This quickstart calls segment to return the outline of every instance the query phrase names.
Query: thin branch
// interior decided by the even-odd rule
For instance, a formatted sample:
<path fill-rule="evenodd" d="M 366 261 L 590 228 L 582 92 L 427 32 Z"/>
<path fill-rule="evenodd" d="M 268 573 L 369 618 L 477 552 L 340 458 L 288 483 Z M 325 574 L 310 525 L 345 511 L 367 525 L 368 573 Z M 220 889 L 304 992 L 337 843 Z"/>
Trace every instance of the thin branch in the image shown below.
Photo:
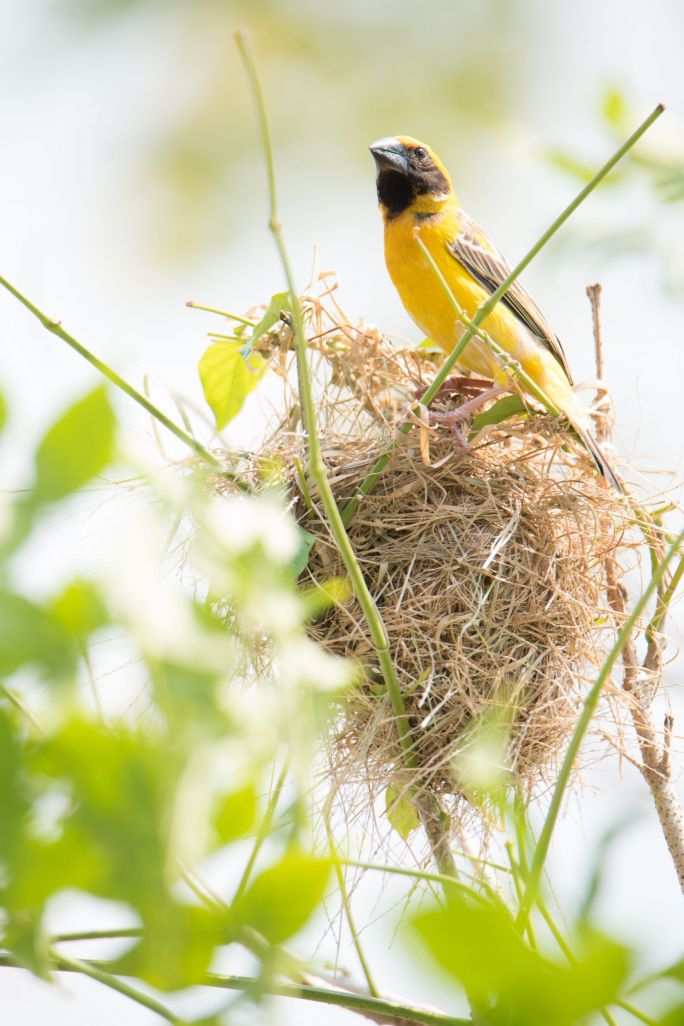
<path fill-rule="evenodd" d="M 370 966 L 365 954 L 355 922 L 347 889 L 345 879 L 328 816 L 326 816 L 326 827 L 331 855 L 340 893 L 342 906 L 349 928 L 360 965 L 368 987 L 368 993 L 379 998 L 380 994 L 376 986 Z"/>
<path fill-rule="evenodd" d="M 13 295 L 20 303 L 36 317 L 45 329 L 66 343 L 93 366 L 107 379 L 136 402 L 161 424 L 210 465 L 220 467 L 222 462 L 209 450 L 175 423 L 115 371 L 74 338 L 60 323 L 49 317 L 44 313 L 5 278 L 0 276 L 0 285 Z"/>
<path fill-rule="evenodd" d="M 44 730 L 35 718 L 21 697 L 12 689 L 0 681 L 0 695 L 5 697 L 11 703 L 15 706 L 33 727 L 38 735 L 42 737 L 46 736 Z"/>
<path fill-rule="evenodd" d="M 634 628 L 684 540 L 683 530 L 671 544 L 663 559 L 657 566 L 648 585 L 620 630 L 617 638 L 583 704 L 582 709 L 565 754 L 545 820 L 534 853 L 528 881 L 518 914 L 516 924 L 520 930 L 524 928 L 538 893 L 541 879 L 552 836 L 576 758 L 606 682 L 614 666 L 630 639 Z"/>
<path fill-rule="evenodd" d="M 130 999 L 140 1005 L 156 1013 L 174 1026 L 189 1026 L 187 1021 L 175 1015 L 171 1010 L 149 995 L 131 986 L 123 980 L 90 961 L 70 958 L 66 956 L 53 953 L 52 957 L 57 970 L 75 972 L 90 978 Z M 3 958 L 1 964 L 6 965 L 11 964 Z"/>
<path fill-rule="evenodd" d="M 502 283 L 476 311 L 458 344 L 450 354 L 421 400 L 423 405 L 429 405 L 449 375 L 476 331 L 519 276 L 568 219 L 609 173 L 632 148 L 663 112 L 665 108 L 661 102 L 585 186 L 542 235 Z M 356 494 L 343 511 L 344 524 L 349 524 L 364 496 L 370 493 L 389 462 L 390 456 L 399 443 L 395 440 L 377 460 L 357 490 Z M 399 429 L 399 433 L 406 434 L 412 425 L 409 419 Z"/>
<path fill-rule="evenodd" d="M 244 893 L 247 887 L 257 858 L 263 844 L 269 834 L 275 813 L 289 770 L 289 762 L 286 761 L 282 768 L 266 808 L 263 819 L 259 827 L 252 849 L 241 878 L 238 884 L 233 901 L 236 902 Z"/>
<path fill-rule="evenodd" d="M 586 293 L 591 303 L 593 333 L 595 354 L 595 365 L 597 381 L 596 390 L 596 397 L 593 407 L 592 413 L 597 441 L 601 444 L 611 436 L 614 424 L 613 408 L 609 393 L 604 383 L 605 369 L 600 302 L 602 290 L 600 282 L 586 286 Z"/>
<path fill-rule="evenodd" d="M 297 296 L 294 278 L 284 240 L 278 210 L 273 151 L 266 107 L 257 71 L 243 31 L 236 31 L 235 38 L 256 101 L 266 165 L 270 206 L 269 226 L 276 244 L 290 293 L 300 401 L 308 451 L 308 471 L 316 487 L 333 535 L 370 632 L 373 644 L 390 699 L 402 750 L 407 767 L 415 768 L 415 759 L 403 697 L 389 648 L 389 639 L 378 608 L 365 580 L 346 530 L 332 491 L 322 457 L 316 422 L 314 399 L 307 361 L 307 347 L 302 309 Z"/>
<path fill-rule="evenodd" d="M 602 289 L 601 284 L 597 282 L 586 287 L 586 292 L 591 304 L 592 315 L 593 333 L 595 348 L 595 359 L 596 375 L 600 380 L 604 380 L 604 362 L 602 336 L 602 329 L 600 307 L 600 300 Z"/>
<path fill-rule="evenodd" d="M 629 707 L 642 761 L 638 767 L 652 794 L 661 828 L 683 893 L 684 889 L 684 814 L 672 778 L 670 751 L 673 727 L 672 717 L 666 714 L 662 748 L 650 714 L 651 699 L 660 684 L 660 670 L 654 675 L 649 662 L 649 651 L 640 667 L 633 630 L 633 624 L 623 648 L 622 657 L 624 671 L 623 689 L 629 697 Z M 629 606 L 625 589 L 615 584 L 615 567 L 609 563 L 609 572 L 613 578 L 612 585 L 609 589 L 609 599 L 615 612 L 623 619 Z M 644 688 L 640 679 L 643 675 L 648 679 L 648 689 Z M 669 595 L 665 610 L 674 592 L 668 588 Z M 684 563 L 684 558 L 680 563 L 678 571 Z"/>
<path fill-rule="evenodd" d="M 91 930 L 70 932 L 53 935 L 51 939 L 54 943 L 77 942 L 84 941 L 139 938 L 143 937 L 143 929 L 138 927 L 133 927 L 129 928 L 117 928 L 101 930 Z"/>
<path fill-rule="evenodd" d="M 435 1011 L 397 1001 L 349 992 L 339 988 L 272 982 L 258 978 L 208 973 L 197 985 L 239 991 L 249 994 L 257 991 L 267 995 L 294 998 L 353 1010 L 378 1023 L 400 1026 L 411 1024 L 418 1026 L 473 1026 L 472 1020 L 454 1017 Z M 176 1016 L 154 999 L 132 988 L 103 967 L 109 964 L 90 960 L 77 960 L 54 954 L 55 970 L 83 974 L 129 997 L 165 1018 L 175 1026 L 189 1026 L 186 1022 Z M 9 955 L 0 955 L 0 967 L 25 968 Z"/>
<path fill-rule="evenodd" d="M 200 304 L 192 300 L 188 300 L 185 305 L 189 308 L 212 313 L 237 322 L 245 326 L 254 327 L 257 322 L 239 315 L 213 307 Z"/>
<path fill-rule="evenodd" d="M 210 974 L 204 981 L 205 985 L 236 990 L 249 990 L 259 984 L 266 993 L 278 996 L 304 999 L 309 1001 L 334 1005 L 355 1011 L 382 1024 L 392 1023 L 396 1025 L 414 1023 L 424 1026 L 472 1026 L 472 1020 L 454 1017 L 429 1009 L 422 1009 L 401 1002 L 352 993 L 339 989 L 325 988 L 316 986 L 261 982 L 248 977 L 230 976 Z"/>

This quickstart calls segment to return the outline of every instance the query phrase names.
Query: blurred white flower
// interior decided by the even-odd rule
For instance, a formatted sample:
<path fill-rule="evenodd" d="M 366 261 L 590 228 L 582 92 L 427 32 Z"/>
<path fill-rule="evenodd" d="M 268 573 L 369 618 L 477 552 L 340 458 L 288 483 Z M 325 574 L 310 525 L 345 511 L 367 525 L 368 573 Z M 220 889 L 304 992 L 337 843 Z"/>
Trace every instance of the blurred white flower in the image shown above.
<path fill-rule="evenodd" d="M 263 497 L 235 496 L 228 498 L 216 498 L 207 506 L 204 517 L 204 523 L 227 554 L 238 555 L 260 545 L 274 563 L 281 565 L 291 562 L 299 550 L 301 543 L 297 528 L 287 511 L 270 498 Z"/>
<path fill-rule="evenodd" d="M 183 592 L 180 581 L 163 568 L 164 553 L 163 544 L 169 527 L 160 513 L 148 508 L 137 510 L 118 525 L 103 572 L 103 581 L 112 607 L 128 625 L 144 652 L 157 658 L 215 672 L 225 671 L 233 661 L 234 642 L 229 635 L 207 629 L 197 615 L 189 595 Z"/>
<path fill-rule="evenodd" d="M 288 640 L 280 646 L 278 655 L 280 669 L 284 682 L 301 687 L 307 687 L 318 691 L 331 692 L 339 690 L 347 686 L 352 682 L 354 674 L 352 665 L 343 659 L 326 652 L 318 645 L 302 635 Z"/>

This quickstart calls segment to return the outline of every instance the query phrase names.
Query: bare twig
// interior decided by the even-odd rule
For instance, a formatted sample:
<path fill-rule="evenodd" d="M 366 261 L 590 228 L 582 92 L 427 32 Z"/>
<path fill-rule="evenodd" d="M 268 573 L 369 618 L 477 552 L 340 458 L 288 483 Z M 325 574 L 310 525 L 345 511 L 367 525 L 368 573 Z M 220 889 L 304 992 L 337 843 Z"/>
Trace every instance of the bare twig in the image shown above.
<path fill-rule="evenodd" d="M 642 760 L 639 768 L 653 796 L 660 825 L 683 892 L 684 888 L 684 814 L 673 783 L 670 756 L 674 720 L 668 713 L 665 717 L 662 746 L 658 740 L 658 735 L 650 713 L 651 699 L 661 682 L 661 659 L 654 668 L 652 645 L 660 646 L 656 640 L 650 639 L 645 660 L 640 664 L 632 625 L 622 650 L 623 676 L 623 689 L 629 698 L 629 707 Z M 626 590 L 617 582 L 617 571 L 613 560 L 609 560 L 607 567 L 609 582 L 608 600 L 620 619 L 625 618 L 629 611 Z"/>
<path fill-rule="evenodd" d="M 590 300 L 592 312 L 593 331 L 595 347 L 595 364 L 597 377 L 602 380 L 604 377 L 604 364 L 602 338 L 602 330 L 600 308 L 600 300 L 602 289 L 601 283 L 595 283 L 586 286 L 586 294 Z"/>
<path fill-rule="evenodd" d="M 593 415 L 597 440 L 601 443 L 610 437 L 613 427 L 613 414 L 612 405 L 609 393 L 604 383 L 605 366 L 604 361 L 602 330 L 600 303 L 602 288 L 600 282 L 586 286 L 586 293 L 591 303 L 597 384 Z"/>

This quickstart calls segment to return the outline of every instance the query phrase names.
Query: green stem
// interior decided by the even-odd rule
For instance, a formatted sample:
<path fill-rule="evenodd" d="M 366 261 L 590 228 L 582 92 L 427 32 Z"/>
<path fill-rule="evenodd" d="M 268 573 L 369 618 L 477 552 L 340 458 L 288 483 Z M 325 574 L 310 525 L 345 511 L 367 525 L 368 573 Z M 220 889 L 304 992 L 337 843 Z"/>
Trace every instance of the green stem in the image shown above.
<path fill-rule="evenodd" d="M 429 405 L 451 372 L 469 342 L 481 324 L 485 320 L 518 277 L 581 204 L 630 150 L 664 111 L 664 104 L 659 104 L 627 140 L 611 157 L 553 222 L 514 268 L 502 283 L 475 312 L 458 344 L 445 361 L 421 401 L 422 405 Z M 348 525 L 364 496 L 370 493 L 389 462 L 390 455 L 398 443 L 394 441 L 378 459 L 358 488 L 357 493 L 343 510 L 343 522 Z M 410 422 L 405 422 L 399 430 L 404 435 L 410 428 Z"/>
<path fill-rule="evenodd" d="M 243 991 L 248 991 L 256 987 L 271 995 L 295 998 L 338 1006 L 362 1013 L 368 1013 L 377 1021 L 382 1021 L 383 1016 L 391 1019 L 430 1026 L 473 1026 L 473 1020 L 453 1017 L 448 1015 L 394 1001 L 317 986 L 277 983 L 271 983 L 247 977 L 221 975 L 212 973 L 203 981 L 204 985 Z"/>
<path fill-rule="evenodd" d="M 143 929 L 137 928 L 125 928 L 102 930 L 96 930 L 78 931 L 59 934 L 52 936 L 52 942 L 58 943 L 99 940 L 118 939 L 139 938 L 143 936 Z"/>
<path fill-rule="evenodd" d="M 615 664 L 640 617 L 664 576 L 671 561 L 678 551 L 684 539 L 684 530 L 675 539 L 653 573 L 650 582 L 620 630 L 617 638 L 584 702 L 580 716 L 574 730 L 561 767 L 549 807 L 534 853 L 525 892 L 521 901 L 516 924 L 521 931 L 525 928 L 532 908 L 537 898 L 541 879 L 552 836 L 577 755 L 596 708 L 604 686 Z"/>
<path fill-rule="evenodd" d="M 264 842 L 269 835 L 276 808 L 284 786 L 289 768 L 289 761 L 282 768 L 272 793 L 270 797 L 251 852 L 235 893 L 233 903 L 237 902 L 245 892 L 258 855 Z"/>
<path fill-rule="evenodd" d="M 456 363 L 469 342 L 475 335 L 482 339 L 502 361 L 502 367 L 509 366 L 516 377 L 524 383 L 527 392 L 537 398 L 552 415 L 558 415 L 558 410 L 549 398 L 538 385 L 524 370 L 520 364 L 516 361 L 483 330 L 478 327 L 474 319 L 469 319 L 458 302 L 445 277 L 424 242 L 416 235 L 415 240 L 425 256 L 440 284 L 449 299 L 458 319 L 467 327 L 461 339 L 449 357 L 447 363 L 451 369 Z M 444 368 L 442 368 L 420 400 L 421 405 L 427 406 L 437 393 L 444 379 L 434 388 Z"/>
<path fill-rule="evenodd" d="M 39 736 L 44 737 L 45 732 L 28 708 L 21 697 L 13 690 L 8 687 L 2 682 L 0 682 L 0 695 L 4 695 L 6 699 L 16 707 L 33 727 Z"/>
<path fill-rule="evenodd" d="M 278 210 L 273 151 L 266 107 L 257 71 L 243 31 L 236 31 L 235 38 L 256 101 L 267 172 L 270 212 L 269 225 L 277 247 L 290 294 L 300 399 L 304 429 L 307 438 L 309 474 L 316 486 L 333 535 L 369 629 L 393 711 L 404 759 L 408 768 L 415 768 L 415 761 L 403 697 L 389 648 L 389 640 L 381 616 L 364 578 L 331 489 L 322 457 L 316 422 L 312 386 L 307 363 L 307 348 L 302 310 L 296 292 L 294 278 L 284 240 Z"/>
<path fill-rule="evenodd" d="M 0 276 L 0 285 L 13 295 L 20 303 L 36 317 L 45 329 L 66 343 L 93 366 L 107 379 L 136 402 L 161 424 L 209 464 L 220 467 L 222 462 L 191 435 L 177 425 L 143 395 L 125 380 L 115 371 L 79 342 L 56 321 L 50 318 L 45 314 L 6 279 Z"/>
<path fill-rule="evenodd" d="M 356 927 L 346 886 L 346 882 L 336 847 L 329 820 L 326 816 L 326 828 L 328 836 L 330 851 L 341 897 L 342 907 L 347 919 L 353 942 L 370 994 L 376 997 L 380 997 L 380 993 L 377 988 Z"/>
<path fill-rule="evenodd" d="M 118 977 L 106 971 L 90 961 L 74 959 L 53 953 L 54 962 L 57 969 L 63 971 L 75 972 L 88 977 L 134 1001 L 138 1004 L 154 1012 L 175 1026 L 188 1026 L 185 1020 L 177 1016 L 169 1009 L 152 997 L 128 984 Z"/>
<path fill-rule="evenodd" d="M 188 300 L 185 305 L 190 308 L 204 311 L 219 315 L 249 327 L 254 327 L 257 322 L 236 314 L 205 305 L 200 304 L 192 300 Z"/>
<path fill-rule="evenodd" d="M 262 978 L 257 978 L 209 973 L 198 984 L 202 986 L 240 991 L 248 993 L 258 992 L 271 995 L 293 998 L 345 1008 L 362 1013 L 368 1012 L 379 1022 L 382 1016 L 423 1026 L 473 1026 L 471 1019 L 459 1018 L 395 1001 L 319 986 L 270 982 Z M 77 960 L 54 955 L 55 968 L 59 971 L 80 973 L 111 987 L 141 1004 L 165 1018 L 175 1026 L 189 1026 L 185 1021 L 173 1015 L 170 1011 L 150 997 L 130 987 L 104 969 L 103 964 L 89 960 Z M 23 968 L 15 959 L 7 955 L 0 955 L 0 967 Z"/>
<path fill-rule="evenodd" d="M 407 867 L 392 866 L 388 864 L 368 862 L 359 860 L 339 858 L 339 864 L 371 871 L 381 872 L 430 882 L 443 883 L 450 885 L 464 886 L 451 876 Z M 507 866 L 482 859 L 475 855 L 460 851 L 456 851 L 455 853 L 482 865 L 507 874 L 512 872 Z"/>
<path fill-rule="evenodd" d="M 308 364 L 304 320 L 284 239 L 278 211 L 274 159 L 266 105 L 258 75 L 244 32 L 236 31 L 235 38 L 256 102 L 267 173 L 270 212 L 269 223 L 280 257 L 290 295 L 299 392 L 303 426 L 307 441 L 308 472 L 315 485 L 331 531 L 367 625 L 389 699 L 404 763 L 409 770 L 416 770 L 417 766 L 404 699 L 390 649 L 389 638 L 380 612 L 366 582 L 329 482 L 321 450 L 317 427 L 312 385 Z M 413 796 L 438 869 L 447 876 L 456 875 L 456 867 L 450 851 L 448 823 L 436 798 L 427 791 Z"/>

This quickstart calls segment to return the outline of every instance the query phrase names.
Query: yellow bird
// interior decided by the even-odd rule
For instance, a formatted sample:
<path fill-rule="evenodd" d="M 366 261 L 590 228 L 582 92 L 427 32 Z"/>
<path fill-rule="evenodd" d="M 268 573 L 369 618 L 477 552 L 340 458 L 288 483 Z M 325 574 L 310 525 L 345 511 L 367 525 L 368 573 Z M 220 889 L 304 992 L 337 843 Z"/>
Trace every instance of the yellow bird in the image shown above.
<path fill-rule="evenodd" d="M 477 223 L 461 209 L 445 167 L 429 147 L 408 136 L 382 138 L 369 147 L 376 164 L 377 193 L 384 224 L 385 258 L 389 274 L 407 311 L 423 332 L 447 353 L 453 349 L 465 330 L 417 239 L 421 240 L 444 276 L 465 316 L 471 319 L 480 305 L 494 292 L 510 273 L 510 266 Z M 570 423 L 594 459 L 601 473 L 619 491 L 623 490 L 613 470 L 590 431 L 588 414 L 575 398 L 571 373 L 561 342 L 525 287 L 517 279 L 481 326 L 482 330 L 519 365 Z M 495 386 L 510 389 L 515 384 L 512 372 L 484 339 L 472 336 L 458 363 L 464 369 L 492 379 Z"/>

